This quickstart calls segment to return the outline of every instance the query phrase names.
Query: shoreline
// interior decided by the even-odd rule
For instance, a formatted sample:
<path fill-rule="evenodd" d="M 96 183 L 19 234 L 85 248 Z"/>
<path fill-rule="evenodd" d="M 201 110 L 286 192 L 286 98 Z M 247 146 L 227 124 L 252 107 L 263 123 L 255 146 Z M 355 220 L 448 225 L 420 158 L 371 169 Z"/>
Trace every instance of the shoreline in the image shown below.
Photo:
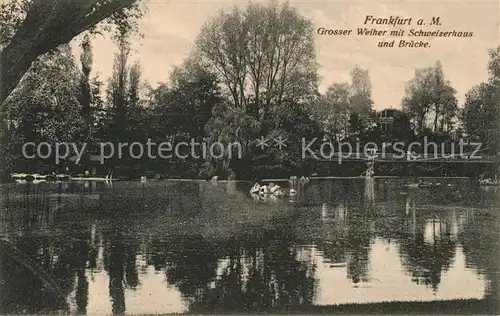
<path fill-rule="evenodd" d="M 437 315 L 498 315 L 499 310 L 498 301 L 484 299 L 463 299 L 428 301 L 410 301 L 406 302 L 402 301 L 370 303 L 364 303 L 358 304 L 354 303 L 333 305 L 312 305 L 300 307 L 291 307 L 287 309 L 267 309 L 260 311 L 269 314 L 317 314 L 372 315 L 376 314 L 381 315 L 393 314 L 400 315 Z M 221 312 L 219 309 L 212 311 L 217 314 L 244 314 L 248 312 L 244 310 L 229 310 Z M 190 311 L 182 314 L 184 315 L 203 314 L 209 314 L 210 310 L 205 311 Z"/>

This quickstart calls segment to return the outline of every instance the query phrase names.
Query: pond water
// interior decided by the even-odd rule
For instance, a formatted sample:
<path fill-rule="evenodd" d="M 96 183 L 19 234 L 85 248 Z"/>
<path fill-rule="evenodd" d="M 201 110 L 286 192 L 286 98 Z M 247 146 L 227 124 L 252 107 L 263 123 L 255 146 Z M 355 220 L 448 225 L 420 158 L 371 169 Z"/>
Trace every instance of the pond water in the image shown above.
<path fill-rule="evenodd" d="M 285 310 L 289 307 L 394 301 L 424 301 L 498 297 L 498 221 L 497 190 L 481 188 L 468 179 L 440 180 L 440 187 L 429 189 L 404 189 L 403 180 L 383 179 L 335 179 L 312 181 L 299 187 L 297 196 L 279 198 L 250 196 L 250 183 L 194 181 L 166 181 L 95 183 L 3 184 L 0 234 L 2 238 L 2 313 L 42 313 L 63 312 L 92 314 L 210 312 L 260 312 L 268 310 Z"/>

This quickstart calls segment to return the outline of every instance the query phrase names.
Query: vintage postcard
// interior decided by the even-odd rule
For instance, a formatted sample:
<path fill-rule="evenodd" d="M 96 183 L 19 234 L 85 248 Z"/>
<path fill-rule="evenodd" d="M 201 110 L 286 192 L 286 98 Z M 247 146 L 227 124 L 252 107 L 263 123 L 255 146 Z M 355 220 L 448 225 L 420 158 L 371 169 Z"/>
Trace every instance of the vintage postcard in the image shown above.
<path fill-rule="evenodd" d="M 499 315 L 500 286 L 500 169 L 500 0 L 473 1 L 204 0 L 0 0 L 0 247 L 0 314 L 156 315 L 173 314 L 478 314 Z"/>

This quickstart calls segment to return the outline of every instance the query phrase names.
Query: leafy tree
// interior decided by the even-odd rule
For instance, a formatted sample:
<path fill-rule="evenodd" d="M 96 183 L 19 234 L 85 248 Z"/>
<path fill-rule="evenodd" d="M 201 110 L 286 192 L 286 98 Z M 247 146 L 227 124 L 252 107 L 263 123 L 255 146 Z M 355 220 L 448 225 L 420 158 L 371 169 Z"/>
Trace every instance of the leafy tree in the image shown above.
<path fill-rule="evenodd" d="M 498 150 L 498 136 L 499 138 L 498 120 L 500 104 L 500 88 L 490 83 L 483 83 L 473 88 L 467 93 L 464 107 L 462 110 L 461 117 L 466 133 L 472 136 L 478 137 L 480 141 L 487 145 L 494 150 Z"/>
<path fill-rule="evenodd" d="M 116 145 L 119 143 L 125 143 L 130 144 L 134 142 L 141 142 L 146 143 L 149 115 L 149 109 L 145 108 L 145 103 L 141 95 L 142 86 L 141 65 L 137 62 L 129 66 L 130 47 L 125 38 L 121 38 L 118 44 L 118 50 L 115 55 L 112 74 L 108 81 L 106 92 L 105 108 L 97 113 L 96 122 L 100 127 L 96 136 L 100 141 L 112 142 Z M 141 172 L 139 168 L 131 167 L 139 162 L 131 155 L 128 155 L 131 148 L 127 147 L 120 158 L 116 153 L 110 163 L 112 168 L 119 167 L 122 169 L 131 169 L 124 172 L 129 173 L 133 168 L 133 172 Z"/>
<path fill-rule="evenodd" d="M 393 142 L 403 142 L 407 143 L 413 141 L 414 136 L 410 121 L 407 115 L 402 111 L 395 109 L 386 109 L 377 113 L 377 119 L 390 118 L 391 122 L 387 127 L 380 130 L 380 134 L 378 140 L 382 141 Z"/>
<path fill-rule="evenodd" d="M 413 132 L 411 128 L 410 120 L 404 112 L 398 110 L 394 110 L 394 120 L 389 130 L 390 140 L 393 141 L 400 141 L 407 142 L 412 141 L 414 136 Z"/>
<path fill-rule="evenodd" d="M 132 126 L 131 121 L 134 118 L 129 113 L 132 108 L 138 105 L 139 98 L 140 66 L 137 64 L 132 67 L 129 66 L 130 47 L 126 41 L 121 40 L 118 46 L 118 51 L 115 56 L 112 75 L 108 80 L 108 84 L 106 92 L 107 102 L 109 110 L 109 131 L 111 138 L 118 141 L 125 140 L 130 136 L 129 131 Z"/>
<path fill-rule="evenodd" d="M 455 96 L 456 90 L 450 86 L 446 85 L 441 92 L 438 103 L 436 103 L 434 113 L 434 132 L 438 132 L 446 134 L 450 134 L 454 127 L 454 121 L 457 116 L 458 110 L 457 100 Z"/>
<path fill-rule="evenodd" d="M 123 34 L 136 29 L 136 20 L 142 16 L 143 11 L 136 0 L 5 0 L 0 5 L 0 133 L 2 137 L 2 148 L 9 144 L 3 137 L 10 133 L 6 130 L 8 123 L 5 116 L 5 102 L 37 59 L 47 53 L 56 50 L 59 45 L 68 43 L 76 36 L 85 31 L 97 32 L 99 23 L 103 21 L 108 22 L 104 28 L 110 29 L 109 25 L 115 25 L 119 34 Z M 3 154 L 1 158 L 3 167 L 7 167 Z"/>
<path fill-rule="evenodd" d="M 320 96 L 318 100 L 313 104 L 314 117 L 321 122 L 324 132 L 331 138 L 337 141 L 347 137 L 357 137 L 366 129 L 372 125 L 370 118 L 372 115 L 371 84 L 368 71 L 356 66 L 351 71 L 351 83 L 334 84 L 330 86 L 324 96 Z"/>
<path fill-rule="evenodd" d="M 102 92 L 104 83 L 96 76 L 90 80 L 90 92 L 91 106 L 90 106 L 92 126 L 91 131 L 91 139 L 95 140 L 104 127 L 105 122 L 107 117 L 107 112 L 105 108 L 105 102 L 103 98 Z"/>
<path fill-rule="evenodd" d="M 282 170 L 281 176 L 285 176 L 290 173 L 294 174 L 301 173 L 309 174 L 311 166 L 306 158 L 302 156 L 302 141 L 304 140 L 307 145 L 313 138 L 322 139 L 324 135 L 318 122 L 312 119 L 309 111 L 299 103 L 294 103 L 290 102 L 275 107 L 273 115 L 274 121 L 274 127 L 273 132 L 270 136 L 275 141 L 280 138 L 287 140 L 286 147 L 282 148 L 275 146 L 270 148 L 274 163 L 278 165 L 277 167 Z M 312 146 L 312 150 L 318 150 L 317 146 Z"/>
<path fill-rule="evenodd" d="M 141 78 L 141 72 L 142 74 L 141 66 L 139 62 L 135 62 L 130 68 L 129 72 L 128 85 L 128 99 L 131 107 L 136 107 L 140 105 L 140 100 Z"/>
<path fill-rule="evenodd" d="M 241 145 L 242 158 L 246 160 L 251 160 L 254 156 L 252 149 L 253 140 L 257 137 L 260 127 L 260 123 L 252 116 L 247 114 L 241 109 L 235 109 L 228 107 L 226 104 L 222 103 L 214 107 L 212 116 L 207 123 L 206 128 L 208 139 L 210 145 L 216 142 L 226 145 L 222 153 L 216 151 L 215 155 L 221 155 L 223 158 L 209 157 L 202 174 L 209 176 L 215 175 L 228 176 L 232 171 L 230 170 L 232 161 L 238 157 L 238 147 L 233 147 L 229 148 L 229 144 L 236 143 Z M 232 149 L 234 151 L 228 152 Z"/>
<path fill-rule="evenodd" d="M 318 123 L 312 119 L 310 113 L 305 106 L 297 102 L 289 102 L 278 104 L 271 104 L 269 116 L 262 121 L 257 119 L 252 115 L 245 113 L 243 109 L 234 109 L 222 104 L 213 109 L 213 115 L 207 126 L 207 132 L 210 143 L 217 142 L 224 144 L 239 144 L 240 148 L 232 145 L 233 153 L 226 148 L 222 159 L 213 159 L 209 162 L 207 174 L 224 176 L 234 172 L 240 176 L 244 176 L 252 178 L 259 178 L 265 175 L 285 176 L 291 173 L 307 172 L 308 162 L 301 155 L 302 138 L 308 143 L 313 138 L 322 138 L 323 134 Z M 258 139 L 265 139 L 267 146 L 260 146 Z M 238 160 L 236 149 L 241 149 L 242 157 Z M 279 147 L 275 142 L 280 140 L 284 141 L 283 146 Z"/>
<path fill-rule="evenodd" d="M 231 104 L 236 108 L 241 108 L 248 112 L 256 112 L 251 106 L 264 110 L 261 114 L 266 115 L 270 104 L 281 104 L 284 100 L 295 101 L 304 101 L 311 97 L 316 90 L 316 81 L 317 77 L 314 47 L 312 22 L 300 15 L 286 3 L 281 5 L 271 2 L 268 6 L 250 3 L 243 12 L 237 8 L 228 13 L 222 12 L 214 19 L 205 24 L 196 42 L 196 52 L 201 58 L 203 64 L 220 76 L 222 84 L 231 97 Z"/>

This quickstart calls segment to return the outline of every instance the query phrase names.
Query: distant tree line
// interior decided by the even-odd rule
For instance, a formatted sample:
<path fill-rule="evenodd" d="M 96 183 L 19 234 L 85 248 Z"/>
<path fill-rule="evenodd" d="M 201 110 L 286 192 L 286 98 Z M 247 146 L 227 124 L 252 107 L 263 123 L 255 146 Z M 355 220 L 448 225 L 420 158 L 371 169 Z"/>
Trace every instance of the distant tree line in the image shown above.
<path fill-rule="evenodd" d="M 316 139 L 336 142 L 413 142 L 426 136 L 432 140 L 450 143 L 463 137 L 486 144 L 490 154 L 497 154 L 499 133 L 497 124 L 500 95 L 500 47 L 490 51 L 489 80 L 469 90 L 464 105 L 458 105 L 455 90 L 445 76 L 439 60 L 434 66 L 415 70 L 414 76 L 407 84 L 401 111 L 392 111 L 394 120 L 388 129 L 381 129 L 371 96 L 372 87 L 368 70 L 356 66 L 352 69 L 350 82 L 332 83 L 324 93 L 320 93 L 312 22 L 287 3 L 249 4 L 242 9 L 235 7 L 231 12 L 222 12 L 203 26 L 195 42 L 191 55 L 169 74 L 169 81 L 153 88 L 142 77 L 140 61 L 131 61 L 130 44 L 133 29 L 142 12 L 137 3 L 129 0 L 129 6 L 112 8 L 102 18 L 111 18 L 116 31 L 113 37 L 117 47 L 111 76 L 103 80 L 93 73 L 92 39 L 97 23 L 86 29 L 74 30 L 51 49 L 38 51 L 29 68 L 11 91 L 5 91 L 2 106 L 2 152 L 4 172 L 64 172 L 83 173 L 92 166 L 99 165 L 95 160 L 99 142 L 140 142 L 145 144 L 149 138 L 155 142 L 205 141 L 209 144 L 239 142 L 243 148 L 243 157 L 237 159 L 228 152 L 221 153 L 222 159 L 156 159 L 124 157 L 109 160 L 98 172 L 105 173 L 113 169 L 116 175 L 133 176 L 144 175 L 162 177 L 209 177 L 213 176 L 250 178 L 312 174 L 318 167 L 318 162 L 301 158 L 301 139 Z M 79 165 L 70 160 L 66 164 L 54 165 L 54 159 L 26 159 L 20 154 L 23 142 L 53 142 L 70 141 L 90 144 Z M 2 53 L 10 47 L 31 11 L 42 10 L 43 4 L 27 6 L 23 11 L 12 2 L 1 6 L 0 25 L 10 26 L 1 35 Z M 256 146 L 260 137 L 271 139 L 281 137 L 288 140 L 284 149 Z M 81 55 L 76 59 L 67 42 L 85 30 L 85 35 L 81 37 Z M 62 11 L 58 0 L 47 1 Z M 66 6 L 79 6 L 76 2 Z"/>

